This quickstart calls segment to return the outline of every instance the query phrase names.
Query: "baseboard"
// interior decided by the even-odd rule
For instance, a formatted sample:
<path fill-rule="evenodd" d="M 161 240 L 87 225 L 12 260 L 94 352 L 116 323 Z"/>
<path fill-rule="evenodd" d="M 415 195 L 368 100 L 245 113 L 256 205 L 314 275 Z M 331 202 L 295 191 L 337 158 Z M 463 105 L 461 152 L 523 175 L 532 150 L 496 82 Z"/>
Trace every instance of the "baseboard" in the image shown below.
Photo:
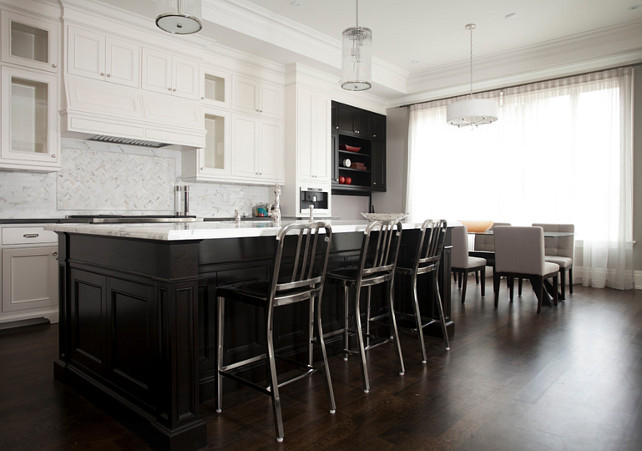
<path fill-rule="evenodd" d="M 642 270 L 635 270 L 634 273 L 634 285 L 635 289 L 642 289 Z"/>

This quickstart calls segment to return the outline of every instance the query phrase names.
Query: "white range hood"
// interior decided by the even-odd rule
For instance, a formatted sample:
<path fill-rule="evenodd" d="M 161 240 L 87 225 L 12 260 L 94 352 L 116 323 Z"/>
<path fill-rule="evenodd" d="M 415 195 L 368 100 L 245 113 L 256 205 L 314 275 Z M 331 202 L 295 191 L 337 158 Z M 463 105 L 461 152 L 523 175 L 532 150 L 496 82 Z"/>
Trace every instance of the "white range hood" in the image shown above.
<path fill-rule="evenodd" d="M 141 145 L 158 147 L 170 145 L 185 148 L 204 148 L 206 131 L 204 125 L 204 117 L 199 102 L 174 96 L 155 93 L 102 81 L 67 75 L 64 82 L 65 101 L 61 113 L 62 136 L 126 144 Z"/>

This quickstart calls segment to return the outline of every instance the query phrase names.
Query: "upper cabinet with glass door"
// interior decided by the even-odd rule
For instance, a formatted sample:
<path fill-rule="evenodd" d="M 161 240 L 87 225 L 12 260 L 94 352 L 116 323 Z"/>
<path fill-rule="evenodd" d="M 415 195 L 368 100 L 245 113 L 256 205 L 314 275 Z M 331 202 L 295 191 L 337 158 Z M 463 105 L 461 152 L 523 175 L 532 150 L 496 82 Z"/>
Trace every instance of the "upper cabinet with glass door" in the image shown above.
<path fill-rule="evenodd" d="M 2 38 L 2 62 L 9 63 L 57 73 L 59 66 L 58 56 L 59 30 L 60 24 L 40 18 L 34 18 L 17 13 L 3 10 L 1 14 Z"/>
<path fill-rule="evenodd" d="M 201 94 L 200 98 L 203 104 L 219 107 L 229 107 L 231 103 L 231 77 L 229 73 L 214 67 L 202 64 L 201 69 L 200 90 Z"/>
<path fill-rule="evenodd" d="M 57 75 L 5 66 L 1 68 L 2 90 L 1 112 L 2 146 L 0 154 L 0 168 L 11 169 L 21 169 L 47 172 L 60 170 L 58 134 Z"/>

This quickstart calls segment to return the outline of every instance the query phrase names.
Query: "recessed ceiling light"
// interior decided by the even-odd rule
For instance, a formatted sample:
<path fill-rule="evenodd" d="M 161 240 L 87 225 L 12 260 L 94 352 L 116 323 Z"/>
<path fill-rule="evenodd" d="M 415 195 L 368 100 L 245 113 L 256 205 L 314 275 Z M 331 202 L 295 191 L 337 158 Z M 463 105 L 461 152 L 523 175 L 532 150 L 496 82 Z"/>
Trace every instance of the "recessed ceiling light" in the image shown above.
<path fill-rule="evenodd" d="M 505 15 L 505 19 L 511 19 L 515 17 L 516 17 L 517 14 L 515 12 L 511 12 L 511 13 Z"/>

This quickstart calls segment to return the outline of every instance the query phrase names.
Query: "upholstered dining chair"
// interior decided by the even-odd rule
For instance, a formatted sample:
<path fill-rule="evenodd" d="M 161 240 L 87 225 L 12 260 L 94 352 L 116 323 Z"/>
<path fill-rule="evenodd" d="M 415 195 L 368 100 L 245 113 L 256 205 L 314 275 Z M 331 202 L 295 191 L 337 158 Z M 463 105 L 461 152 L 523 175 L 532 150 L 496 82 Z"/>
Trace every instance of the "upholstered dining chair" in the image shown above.
<path fill-rule="evenodd" d="M 467 227 L 464 225 L 458 226 L 452 228 L 451 235 L 452 248 L 451 253 L 451 270 L 457 276 L 458 284 L 462 291 L 461 302 L 465 302 L 468 275 L 469 273 L 484 272 L 487 263 L 485 258 L 473 257 L 469 256 Z M 485 277 L 481 277 L 481 296 L 485 296 Z"/>
<path fill-rule="evenodd" d="M 473 255 L 471 256 L 480 256 L 473 254 L 477 251 L 490 253 L 487 257 L 485 256 L 487 266 L 494 270 L 495 263 L 494 252 L 494 234 L 476 234 L 474 237 L 473 251 L 468 253 Z M 488 231 L 493 231 L 495 227 L 500 226 L 511 226 L 511 223 L 495 222 Z"/>
<path fill-rule="evenodd" d="M 494 294 L 495 292 L 494 304 L 496 309 L 498 304 L 500 285 L 500 277 L 505 276 L 509 281 L 510 293 L 510 300 L 513 301 L 513 285 L 510 281 L 516 278 L 525 278 L 530 280 L 538 300 L 537 313 L 540 313 L 544 291 L 545 279 L 553 279 L 554 289 L 554 303 L 557 304 L 558 294 L 558 272 L 560 268 L 557 264 L 546 262 L 544 258 L 544 235 L 541 227 L 517 227 L 499 226 L 494 229 L 495 241 L 495 268 L 493 276 Z"/>
<path fill-rule="evenodd" d="M 566 273 L 568 270 L 568 280 L 569 292 L 573 294 L 573 268 L 574 246 L 574 224 L 554 224 L 534 223 L 533 226 L 539 226 L 546 232 L 564 232 L 571 233 L 567 236 L 551 237 L 545 237 L 545 261 L 558 264 L 560 268 L 560 281 L 561 299 L 565 299 L 566 277 Z"/>

